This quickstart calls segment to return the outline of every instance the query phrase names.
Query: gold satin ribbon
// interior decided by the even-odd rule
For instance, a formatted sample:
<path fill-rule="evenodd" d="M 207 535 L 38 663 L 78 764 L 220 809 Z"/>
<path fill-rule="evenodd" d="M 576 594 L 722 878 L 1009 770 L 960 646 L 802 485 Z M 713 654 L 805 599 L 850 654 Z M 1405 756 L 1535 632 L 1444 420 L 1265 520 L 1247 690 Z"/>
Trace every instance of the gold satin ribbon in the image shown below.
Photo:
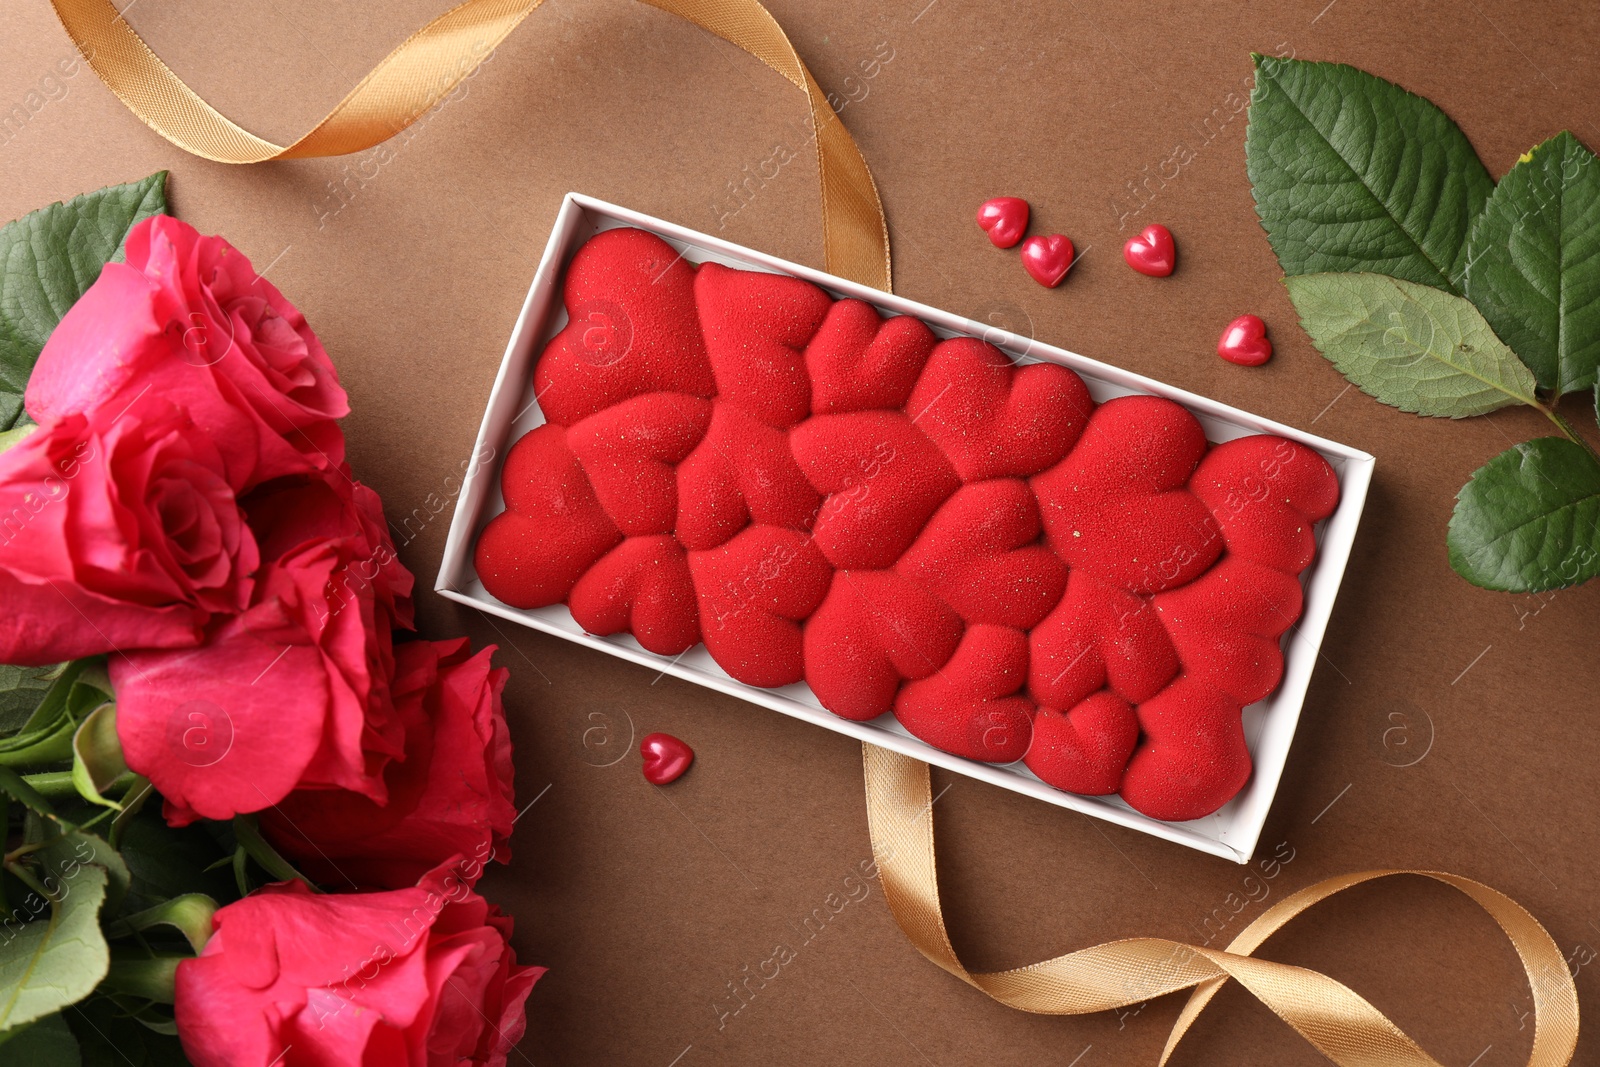
<path fill-rule="evenodd" d="M 1512 899 L 1476 881 L 1447 873 L 1415 870 L 1377 870 L 1344 875 L 1318 882 L 1284 899 L 1253 921 L 1222 951 L 1160 938 L 1135 938 L 1109 942 L 1008 971 L 974 974 L 960 962 L 950 943 L 943 920 L 937 883 L 928 765 L 889 750 L 866 744 L 863 750 L 869 828 L 875 859 L 890 910 L 909 939 L 932 963 L 1005 1005 L 1024 1011 L 1048 1014 L 1080 1014 L 1134 1006 L 1159 995 L 1194 988 L 1169 1037 L 1160 1063 L 1165 1064 L 1195 1018 L 1230 977 L 1238 982 L 1340 1067 L 1438 1067 L 1438 1062 L 1363 998 L 1339 982 L 1310 969 L 1252 958 L 1250 953 L 1287 922 L 1329 896 L 1361 883 L 1404 873 L 1430 878 L 1460 890 L 1489 912 L 1510 939 L 1524 967 L 1534 996 L 1535 1034 L 1528 1067 L 1560 1067 L 1570 1062 L 1578 1037 L 1579 1011 L 1575 986 L 1562 953 L 1543 927 Z"/>
<path fill-rule="evenodd" d="M 408 127 L 468 75 L 544 0 L 468 0 L 430 22 L 393 50 L 308 133 L 284 147 L 250 133 L 214 109 L 154 54 L 109 0 L 52 0 L 55 13 L 85 60 L 136 116 L 179 148 L 215 162 L 236 164 L 347 154 L 370 148 Z M 642 0 L 684 18 L 754 56 L 806 93 L 814 130 L 822 205 L 825 269 L 887 292 L 892 287 L 888 230 L 878 194 L 861 152 L 778 24 L 757 0 Z"/>
<path fill-rule="evenodd" d="M 1289 896 L 1251 922 L 1223 951 L 1159 938 L 1134 938 L 1101 944 L 1031 965 L 998 973 L 972 973 L 961 963 L 949 942 L 938 897 L 928 765 L 869 744 L 863 750 L 870 837 L 889 908 L 909 939 L 931 962 L 1005 1005 L 1032 1013 L 1079 1014 L 1136 1005 L 1167 992 L 1194 990 L 1167 1041 L 1163 1065 L 1201 1010 L 1229 978 L 1236 980 L 1341 1067 L 1440 1067 L 1429 1055 L 1370 1004 L 1343 984 L 1309 969 L 1255 959 L 1249 954 L 1292 918 L 1342 889 L 1402 873 L 1431 878 L 1466 893 L 1497 921 L 1518 952 L 1532 989 L 1536 1030 L 1528 1067 L 1568 1065 L 1577 1041 L 1579 1018 L 1575 986 L 1561 951 L 1540 924 L 1514 901 L 1476 881 L 1441 872 L 1380 870 L 1329 878 Z M 239 164 L 360 152 L 405 129 L 468 75 L 543 0 L 469 0 L 428 24 L 394 50 L 311 131 L 286 147 L 253 135 L 212 108 L 150 51 L 109 0 L 51 0 L 59 19 L 93 69 L 140 119 L 183 150 L 215 161 Z M 887 291 L 891 280 L 887 227 L 876 188 L 859 150 L 777 23 L 756 0 L 643 0 L 687 19 L 755 56 L 806 93 L 817 138 L 826 267 L 830 272 Z"/>

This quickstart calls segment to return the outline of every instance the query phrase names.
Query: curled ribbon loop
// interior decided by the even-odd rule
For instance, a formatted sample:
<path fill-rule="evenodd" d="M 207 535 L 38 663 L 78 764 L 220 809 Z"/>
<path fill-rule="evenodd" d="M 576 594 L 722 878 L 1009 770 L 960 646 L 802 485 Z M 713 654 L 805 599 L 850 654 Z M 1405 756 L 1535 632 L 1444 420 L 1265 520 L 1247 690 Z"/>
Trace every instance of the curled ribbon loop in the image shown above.
<path fill-rule="evenodd" d="M 938 894 L 928 765 L 871 744 L 863 746 L 867 807 L 872 847 L 890 910 L 915 947 L 936 965 L 1009 1007 L 1043 1014 L 1079 1014 L 1133 1006 L 1160 995 L 1190 988 L 1194 990 L 1168 1039 L 1161 1063 L 1165 1064 L 1197 1015 L 1230 977 L 1240 983 L 1333 1062 L 1344 1067 L 1439 1067 L 1439 1063 L 1361 996 L 1339 982 L 1310 969 L 1253 958 L 1250 953 L 1287 922 L 1333 894 L 1370 880 L 1404 874 L 1428 877 L 1460 890 L 1489 912 L 1511 940 L 1531 984 L 1536 1030 L 1528 1067 L 1560 1067 L 1569 1063 L 1576 1046 L 1579 1019 L 1576 989 L 1562 953 L 1543 927 L 1513 900 L 1479 882 L 1446 873 L 1414 870 L 1377 870 L 1344 875 L 1318 882 L 1284 899 L 1242 930 L 1223 951 L 1160 938 L 1135 938 L 1104 943 L 1013 970 L 990 973 L 970 973 L 955 954 L 946 931 Z"/>
<path fill-rule="evenodd" d="M 213 108 L 155 55 L 109 0 L 51 0 L 57 16 L 85 60 L 137 117 L 178 147 L 209 160 L 235 164 L 346 154 L 372 147 L 406 128 L 473 72 L 543 0 L 468 0 L 433 20 L 394 49 L 308 133 L 284 147 L 250 133 Z M 682 17 L 751 54 L 805 92 L 814 129 L 822 203 L 825 266 L 828 271 L 886 291 L 892 287 L 888 232 L 879 196 L 862 155 L 779 25 L 757 0 L 643 0 L 655 7 Z"/>
<path fill-rule="evenodd" d="M 1344 875 L 1313 884 L 1265 911 L 1222 951 L 1154 937 L 1113 941 L 1005 972 L 972 973 L 959 961 L 948 939 L 938 896 L 928 766 L 877 746 L 865 745 L 864 768 L 871 840 L 889 907 L 908 938 L 930 961 L 1005 1005 L 1032 1013 L 1075 1014 L 1115 1009 L 1188 988 L 1194 990 L 1166 1042 L 1163 1065 L 1199 1013 L 1228 979 L 1236 980 L 1341 1067 L 1438 1067 L 1438 1063 L 1372 1005 L 1344 985 L 1313 970 L 1253 958 L 1250 954 L 1289 920 L 1342 889 L 1400 873 L 1428 877 L 1462 891 L 1497 920 L 1519 955 L 1532 988 L 1536 1030 L 1528 1067 L 1561 1067 L 1572 1060 L 1579 1028 L 1577 993 L 1564 957 L 1543 927 L 1514 901 L 1476 881 L 1437 871 L 1377 870 Z M 407 128 L 480 64 L 543 0 L 468 0 L 429 23 L 394 50 L 306 135 L 283 147 L 243 130 L 199 97 L 147 47 L 109 0 L 51 0 L 57 16 L 91 67 L 141 120 L 183 150 L 214 161 L 239 164 L 351 153 L 371 147 Z M 778 24 L 757 0 L 643 0 L 680 16 L 753 55 L 806 93 L 816 137 L 827 270 L 886 291 L 891 281 L 888 233 L 881 202 L 862 155 Z"/>

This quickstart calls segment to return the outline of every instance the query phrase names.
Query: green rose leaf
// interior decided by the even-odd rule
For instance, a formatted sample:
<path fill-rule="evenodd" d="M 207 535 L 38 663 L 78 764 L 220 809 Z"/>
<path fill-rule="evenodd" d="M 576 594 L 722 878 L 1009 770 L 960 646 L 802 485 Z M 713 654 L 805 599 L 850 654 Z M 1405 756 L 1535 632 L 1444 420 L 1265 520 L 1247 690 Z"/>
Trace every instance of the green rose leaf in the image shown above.
<path fill-rule="evenodd" d="M 30 1067 L 82 1067 L 83 1062 L 78 1041 L 61 1014 L 51 1014 L 19 1030 L 0 1032 L 0 1044 L 4 1045 L 3 1054 L 7 1063 L 26 1064 Z"/>
<path fill-rule="evenodd" d="M 1451 566 L 1470 582 L 1489 589 L 1522 592 L 1537 592 L 1573 585 L 1600 574 L 1600 464 L 1588 450 L 1565 438 L 1540 438 L 1513 446 L 1479 469 L 1459 493 L 1447 536 Z"/>
<path fill-rule="evenodd" d="M 38 1020 L 88 996 L 109 971 L 109 951 L 99 925 L 98 914 L 106 893 L 107 873 L 103 867 L 81 864 L 41 871 L 41 884 L 56 893 L 47 913 L 32 921 L 18 924 L 0 957 L 0 1031 Z M 25 906 L 13 903 L 19 911 Z"/>
<path fill-rule="evenodd" d="M 0 792 L 33 812 L 48 818 L 55 818 L 55 809 L 45 797 L 27 783 L 23 777 L 9 767 L 0 766 Z"/>
<path fill-rule="evenodd" d="M 188 1064 L 177 1037 L 157 1032 L 139 1018 L 132 1017 L 107 996 L 96 996 L 65 1010 L 64 1015 L 80 1041 L 84 1067 L 177 1067 Z"/>
<path fill-rule="evenodd" d="M 1285 275 L 1325 272 L 1377 272 L 1459 294 L 1465 270 L 1469 229 L 1494 185 L 1462 131 L 1437 106 L 1388 82 L 1345 65 L 1258 56 L 1246 137 L 1246 162 L 1260 218 Z"/>
<path fill-rule="evenodd" d="M 1600 168 L 1595 155 L 1565 131 L 1527 153 L 1498 184 L 1470 233 L 1464 290 L 1496 332 L 1534 372 L 1540 386 L 1566 393 L 1594 385 L 1600 361 Z"/>
<path fill-rule="evenodd" d="M 107 916 L 115 914 L 130 888 L 131 874 L 121 855 L 99 834 L 87 830 L 67 829 L 51 840 L 36 855 L 43 871 L 73 871 L 79 866 L 90 865 L 104 869 L 107 877 L 104 901 Z"/>
<path fill-rule="evenodd" d="M 215 868 L 215 864 L 229 855 L 200 823 L 182 828 L 168 827 L 158 813 L 140 813 L 128 820 L 120 838 L 120 855 L 131 872 L 133 882 L 124 908 L 136 910 L 158 906 L 163 902 L 189 892 L 204 893 L 224 903 L 237 899 L 239 895 L 229 871 Z"/>
<path fill-rule="evenodd" d="M 51 669 L 51 684 L 25 722 L 13 733 L 0 739 L 0 766 L 33 768 L 71 758 L 71 741 L 76 725 L 71 713 L 75 695 L 86 689 L 78 682 L 89 660 L 71 662 Z M 103 693 L 95 702 L 104 702 Z"/>
<path fill-rule="evenodd" d="M 13 733 L 21 728 L 29 719 L 52 684 L 54 672 L 59 671 L 59 665 L 39 667 L 27 667 L 0 665 L 0 735 Z"/>
<path fill-rule="evenodd" d="M 136 182 L 108 187 L 45 207 L 0 228 L 0 430 L 10 429 L 24 418 L 21 394 L 45 341 L 66 312 L 96 280 L 106 262 L 121 258 L 123 242 L 129 230 L 145 217 L 166 213 L 165 171 Z"/>
<path fill-rule="evenodd" d="M 9 430 L 0 431 L 0 453 L 5 452 L 19 443 L 38 428 L 24 413 L 18 416 L 16 424 Z"/>
<path fill-rule="evenodd" d="M 1284 280 L 1303 325 L 1317 347 L 1352 383 L 1376 398 L 1402 410 L 1430 416 L 1459 417 L 1481 414 L 1515 403 L 1535 404 L 1535 377 L 1497 337 L 1471 302 L 1436 289 L 1377 274 L 1335 273 L 1289 277 Z"/>
<path fill-rule="evenodd" d="M 148 909 L 128 915 L 105 927 L 107 937 L 113 939 L 129 936 L 158 927 L 169 927 L 181 934 L 195 955 L 199 955 L 213 932 L 213 918 L 219 907 L 215 899 L 200 893 L 186 893 Z"/>
<path fill-rule="evenodd" d="M 95 804 L 122 811 L 122 804 L 103 795 L 114 784 L 130 773 L 124 760 L 116 729 L 115 703 L 106 702 L 90 712 L 77 728 L 72 741 L 73 765 L 71 773 L 74 785 L 81 796 Z"/>

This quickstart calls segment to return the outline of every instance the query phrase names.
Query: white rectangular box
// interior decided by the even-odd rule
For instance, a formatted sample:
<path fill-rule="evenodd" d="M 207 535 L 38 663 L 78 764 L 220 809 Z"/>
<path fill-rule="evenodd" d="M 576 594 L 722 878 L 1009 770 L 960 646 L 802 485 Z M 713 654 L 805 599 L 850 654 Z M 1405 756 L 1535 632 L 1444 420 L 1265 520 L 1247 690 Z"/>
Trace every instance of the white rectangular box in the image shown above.
<path fill-rule="evenodd" d="M 435 590 L 447 598 L 848 735 L 1005 788 L 1242 863 L 1250 861 L 1284 767 L 1312 671 L 1350 553 L 1374 468 L 1374 457 L 1220 403 L 1081 356 L 585 196 L 567 194 L 496 378 L 448 535 Z M 1132 393 L 1154 394 L 1181 403 L 1197 416 L 1214 444 L 1258 432 L 1281 435 L 1317 450 L 1335 470 L 1342 490 L 1337 511 L 1317 527 L 1318 555 L 1302 577 L 1305 593 L 1303 616 L 1284 636 L 1285 669 L 1281 684 L 1269 697 L 1244 709 L 1243 723 L 1255 770 L 1246 787 L 1217 813 L 1186 823 L 1167 823 L 1139 814 L 1117 797 L 1084 797 L 1060 791 L 1037 779 L 1023 764 L 995 766 L 948 754 L 911 736 L 889 713 L 871 722 L 846 721 L 825 710 L 804 683 L 769 691 L 738 682 L 718 667 L 701 644 L 675 660 L 646 651 L 629 635 L 602 637 L 585 633 L 563 604 L 527 611 L 506 606 L 486 591 L 473 570 L 473 546 L 484 525 L 505 508 L 498 484 L 499 464 L 512 441 L 546 421 L 536 402 L 532 371 L 545 345 L 567 322 L 561 285 L 566 265 L 581 244 L 600 231 L 621 226 L 637 227 L 660 236 L 691 262 L 715 261 L 732 267 L 792 275 L 813 283 L 837 298 L 852 297 L 873 305 L 886 315 L 904 314 L 920 318 L 939 336 L 980 336 L 1022 362 L 1052 361 L 1079 373 L 1097 402 Z"/>

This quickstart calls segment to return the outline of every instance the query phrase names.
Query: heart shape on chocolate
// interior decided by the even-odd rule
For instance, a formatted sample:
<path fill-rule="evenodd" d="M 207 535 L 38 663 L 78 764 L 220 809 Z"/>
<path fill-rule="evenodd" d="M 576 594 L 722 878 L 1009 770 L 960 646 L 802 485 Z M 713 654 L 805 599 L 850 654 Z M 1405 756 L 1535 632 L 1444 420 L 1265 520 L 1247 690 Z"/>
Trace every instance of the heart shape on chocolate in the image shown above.
<path fill-rule="evenodd" d="M 929 518 L 962 483 L 945 454 L 901 411 L 873 411 L 815 417 L 796 428 L 790 435 L 792 451 L 815 489 L 827 495 L 811 527 L 818 548 L 836 568 L 853 569 L 884 569 L 891 566 L 913 542 Z"/>
<path fill-rule="evenodd" d="M 1118 791 L 1134 809 L 1158 819 L 1183 822 L 1217 810 L 1247 782 L 1251 768 L 1250 754 L 1244 738 L 1239 704 L 1199 681 L 1182 677 L 1136 709 L 1143 741 L 1130 758 Z"/>
<path fill-rule="evenodd" d="M 630 632 L 646 650 L 673 657 L 701 642 L 696 595 L 683 546 L 669 535 L 629 537 L 590 567 L 574 586 L 567 599 L 574 618 L 588 632 L 600 635 Z"/>
<path fill-rule="evenodd" d="M 707 399 L 717 393 L 717 383 L 702 339 L 695 299 L 696 270 L 674 249 L 656 236 L 634 229 L 613 229 L 594 237 L 578 250 L 567 269 L 563 295 L 570 321 L 545 348 L 534 373 L 540 408 L 549 422 L 569 426 L 619 401 L 648 392 L 677 392 Z"/>
<path fill-rule="evenodd" d="M 533 608 L 565 601 L 579 625 L 596 634 L 631 633 L 649 651 L 676 656 L 699 640 L 729 677 L 771 688 L 806 681 L 822 706 L 857 721 L 892 713 L 911 734 L 944 751 L 994 764 L 1021 761 L 1049 785 L 1088 794 L 1116 793 L 1154 819 L 1189 820 L 1217 810 L 1250 776 L 1240 712 L 1279 684 L 1283 636 L 1302 610 L 1298 577 L 1316 553 L 1315 527 L 1338 504 L 1338 478 L 1316 451 L 1268 434 L 1212 445 L 1190 411 L 1167 399 L 1130 395 L 1095 405 L 1077 374 L 1055 364 L 1016 365 L 996 348 L 966 337 L 936 342 L 928 327 L 783 276 L 689 263 L 656 237 L 608 230 L 577 252 L 564 289 L 572 320 L 546 349 L 534 376 L 550 424 L 529 432 L 509 451 L 500 477 L 507 507 L 481 533 L 474 558 L 485 589 L 510 605 Z M 606 303 L 627 316 L 627 328 L 608 332 L 576 313 Z M 626 334 L 628 354 L 604 359 Z"/>
<path fill-rule="evenodd" d="M 700 267 L 693 287 L 706 351 L 715 376 L 719 401 L 737 406 L 775 428 L 786 429 L 803 420 L 811 411 L 810 379 L 805 370 L 804 349 L 822 323 L 833 302 L 819 288 L 798 279 L 731 269 L 709 262 Z"/>
<path fill-rule="evenodd" d="M 1009 478 L 984 481 L 962 487 L 932 516 L 917 539 L 896 564 L 896 569 L 937 594 L 968 623 L 989 623 L 1027 630 L 1038 624 L 1061 598 L 1068 571 L 1060 559 L 1039 541 L 1041 529 L 1037 503 L 1024 481 Z"/>
<path fill-rule="evenodd" d="M 962 620 L 946 602 L 919 582 L 894 571 L 836 571 L 827 598 L 804 625 L 805 678 L 823 705 L 843 718 L 867 721 L 890 710 L 903 681 L 921 679 L 934 674 L 950 660 L 963 634 Z"/>
<path fill-rule="evenodd" d="M 894 705 L 895 716 L 911 733 L 945 751 L 982 762 L 1007 763 L 1023 758 L 1029 750 L 1035 706 L 1021 691 L 1026 681 L 1028 646 L 1026 633 L 1007 627 L 979 623 L 969 627 L 948 663 L 933 676 L 903 685 Z"/>
<path fill-rule="evenodd" d="M 1179 673 L 1178 655 L 1150 600 L 1099 580 L 1082 568 L 1069 573 L 1065 595 L 1045 620 L 1031 630 L 1030 694 L 1040 705 L 1068 710 L 1099 691 L 1111 691 L 1133 705 L 1151 698 Z"/>
<path fill-rule="evenodd" d="M 688 553 L 689 567 L 697 595 L 702 638 L 713 658 L 732 678 L 760 687 L 780 687 L 803 679 L 802 624 L 821 605 L 833 578 L 833 570 L 807 534 L 772 526 L 750 526 L 719 548 Z"/>
<path fill-rule="evenodd" d="M 677 503 L 676 536 L 688 549 L 703 550 L 719 546 L 751 523 L 784 527 L 803 531 L 809 529 L 822 500 L 795 462 L 789 435 L 766 424 L 733 405 L 716 404 L 705 437 L 677 469 Z"/>
<path fill-rule="evenodd" d="M 576 456 L 568 449 L 565 429 L 548 423 L 523 436 L 509 451 L 501 472 L 501 486 L 508 508 L 489 523 L 475 548 L 475 568 L 486 589 L 497 598 L 515 607 L 536 607 L 564 600 L 580 577 L 611 548 L 622 540 L 622 535 L 601 506 Z"/>
<path fill-rule="evenodd" d="M 1139 722 L 1131 706 L 1114 692 L 1100 690 L 1065 712 L 1041 706 L 1033 720 L 1033 737 L 1025 759 L 1028 768 L 1041 778 L 1063 789 L 1085 795 L 1106 795 L 1115 793 L 1121 784 L 1124 769 L 1139 739 Z"/>
<path fill-rule="evenodd" d="M 694 752 L 685 742 L 669 734 L 657 732 L 648 735 L 642 739 L 640 751 L 643 759 L 643 775 L 652 784 L 660 786 L 673 782 L 688 770 L 694 759 Z"/>
<path fill-rule="evenodd" d="M 634 536 L 672 533 L 678 516 L 676 468 L 703 439 L 712 414 L 712 402 L 679 393 L 647 393 L 615 404 L 575 424 L 567 433 L 567 444 L 582 465 L 600 505 L 625 534 Z"/>
<path fill-rule="evenodd" d="M 1024 477 L 1052 466 L 1073 448 L 1094 405 L 1080 377 L 1053 363 L 1037 363 L 1019 367 L 994 346 L 969 337 L 942 341 L 934 349 L 905 406 L 916 426 L 940 447 L 964 482 L 1001 477 Z"/>
<path fill-rule="evenodd" d="M 812 413 L 819 415 L 904 407 L 937 341 L 931 330 L 917 318 L 901 315 L 882 320 L 873 307 L 859 300 L 843 299 L 834 304 L 806 349 L 805 358 L 811 381 Z"/>
<path fill-rule="evenodd" d="M 1127 396 L 1098 406 L 1078 443 L 1066 459 L 1031 480 L 1052 549 L 1071 567 L 1138 594 L 1184 585 L 1204 572 L 1220 555 L 1224 545 L 1211 512 L 1186 486 L 1207 448 L 1204 432 L 1192 414 L 1172 401 L 1146 396 Z"/>

